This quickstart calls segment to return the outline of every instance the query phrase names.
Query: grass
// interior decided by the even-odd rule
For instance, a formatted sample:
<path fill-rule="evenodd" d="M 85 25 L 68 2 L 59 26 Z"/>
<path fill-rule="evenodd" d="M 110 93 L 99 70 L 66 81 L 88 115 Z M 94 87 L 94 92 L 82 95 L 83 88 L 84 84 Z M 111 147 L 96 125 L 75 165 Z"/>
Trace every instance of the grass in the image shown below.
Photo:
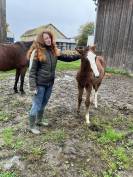
<path fill-rule="evenodd" d="M 15 133 L 13 129 L 14 128 L 5 128 L 2 133 L 2 137 L 6 146 L 16 149 L 17 149 L 21 148 L 24 143 L 21 139 L 17 138 L 18 139 L 15 139 L 14 134 Z"/>
<path fill-rule="evenodd" d="M 60 143 L 65 139 L 66 135 L 64 131 L 65 130 L 58 130 L 56 131 L 49 132 L 44 136 L 44 140 L 47 141 L 52 141 Z"/>
<path fill-rule="evenodd" d="M 16 174 L 11 172 L 2 172 L 4 173 L 0 173 L 0 177 L 16 177 Z"/>
<path fill-rule="evenodd" d="M 43 149 L 42 151 L 41 147 L 34 147 L 33 149 L 32 147 L 31 153 L 32 155 L 37 156 L 41 156 L 43 153 Z"/>
<path fill-rule="evenodd" d="M 72 70 L 78 70 L 80 67 L 80 62 L 81 64 L 80 60 L 76 60 L 78 61 L 68 62 L 58 61 L 57 66 L 57 71 L 61 71 Z M 122 69 L 114 68 L 111 67 L 107 67 L 106 69 L 106 73 L 110 73 L 124 75 L 131 76 L 131 74 L 130 74 L 126 71 Z M 15 76 L 15 70 L 10 70 L 12 71 L 0 71 L 0 80 L 3 80 L 10 76 Z"/>
<path fill-rule="evenodd" d="M 70 70 L 78 70 L 80 67 L 80 60 L 76 60 L 78 61 L 70 62 L 66 62 L 58 61 L 57 66 L 57 71 Z M 131 74 L 130 74 L 126 71 L 122 69 L 115 68 L 109 67 L 107 67 L 105 71 L 106 71 L 106 73 L 118 74 L 122 75 L 131 76 Z"/>
<path fill-rule="evenodd" d="M 10 146 L 12 145 L 13 141 L 13 136 L 14 130 L 11 128 L 5 128 L 2 133 L 2 136 L 5 143 L 5 145 Z"/>
<path fill-rule="evenodd" d="M 125 134 L 116 131 L 112 128 L 107 129 L 103 134 L 102 132 L 102 134 L 100 138 L 99 137 L 99 142 L 103 144 L 104 144 L 108 143 L 112 141 L 113 142 L 115 142 L 119 140 L 123 140 L 122 139 L 124 135 Z"/>
<path fill-rule="evenodd" d="M 80 60 L 76 60 L 78 61 L 70 62 L 66 62 L 58 61 L 57 66 L 57 71 L 70 70 L 78 70 L 80 66 Z"/>
<path fill-rule="evenodd" d="M 92 172 L 88 170 L 90 169 L 86 170 L 81 170 L 81 172 L 83 176 L 84 177 L 89 177 L 93 174 L 90 173 Z"/>
<path fill-rule="evenodd" d="M 125 148 L 121 147 L 119 147 L 119 148 L 114 150 L 113 152 L 113 156 L 114 156 L 117 162 L 117 166 L 118 164 L 119 168 L 121 167 L 124 168 L 122 167 L 126 168 L 128 167 L 128 165 L 129 159 L 125 151 Z"/>
<path fill-rule="evenodd" d="M 105 71 L 107 72 L 105 73 L 110 73 L 123 75 L 130 76 L 130 74 L 126 71 L 122 69 L 115 68 L 109 67 L 107 67 Z"/>
<path fill-rule="evenodd" d="M 103 172 L 103 177 L 121 177 L 115 174 L 110 170 L 106 171 L 108 172 Z"/>
<path fill-rule="evenodd" d="M 12 71 L 0 71 L 0 80 L 3 80 L 7 78 L 8 77 L 16 75 L 15 74 L 15 70 L 10 70 Z"/>
<path fill-rule="evenodd" d="M 9 114 L 5 112 L 1 111 L 0 112 L 0 123 L 1 121 L 4 122 L 8 121 L 11 117 L 10 115 L 9 117 Z"/>

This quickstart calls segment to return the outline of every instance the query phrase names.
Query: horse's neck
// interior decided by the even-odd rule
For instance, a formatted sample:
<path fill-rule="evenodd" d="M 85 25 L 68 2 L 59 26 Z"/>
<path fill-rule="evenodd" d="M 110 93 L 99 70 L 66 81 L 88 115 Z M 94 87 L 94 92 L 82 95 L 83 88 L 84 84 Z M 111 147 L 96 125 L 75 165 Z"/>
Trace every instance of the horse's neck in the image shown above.
<path fill-rule="evenodd" d="M 81 64 L 80 69 L 81 73 L 87 73 L 91 71 L 91 68 L 89 62 L 84 60 L 81 60 Z"/>
<path fill-rule="evenodd" d="M 28 51 L 31 46 L 33 42 L 27 42 L 19 41 L 14 44 L 17 45 L 24 49 L 26 53 Z"/>

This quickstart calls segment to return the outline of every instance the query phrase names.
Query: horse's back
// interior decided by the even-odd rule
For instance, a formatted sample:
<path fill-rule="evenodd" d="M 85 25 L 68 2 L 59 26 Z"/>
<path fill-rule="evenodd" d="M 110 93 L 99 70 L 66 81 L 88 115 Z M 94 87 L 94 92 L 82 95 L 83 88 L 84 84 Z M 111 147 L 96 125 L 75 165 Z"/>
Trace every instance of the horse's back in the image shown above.
<path fill-rule="evenodd" d="M 0 44 L 0 69 L 1 71 L 5 71 L 13 69 L 20 67 L 21 67 L 27 64 L 26 59 L 26 53 L 24 49 L 20 46 L 17 44 Z"/>

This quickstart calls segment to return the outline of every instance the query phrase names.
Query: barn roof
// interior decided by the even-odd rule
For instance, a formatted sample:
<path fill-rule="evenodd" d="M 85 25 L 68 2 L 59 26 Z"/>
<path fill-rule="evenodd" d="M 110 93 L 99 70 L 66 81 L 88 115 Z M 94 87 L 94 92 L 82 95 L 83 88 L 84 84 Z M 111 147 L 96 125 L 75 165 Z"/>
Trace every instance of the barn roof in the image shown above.
<path fill-rule="evenodd" d="M 47 30 L 52 30 L 57 37 L 58 39 L 58 37 L 66 39 L 68 38 L 59 30 L 52 24 L 46 24 L 48 25 L 43 25 L 39 27 L 32 29 L 28 30 L 23 34 L 21 35 L 21 39 L 26 38 L 32 36 L 36 36 L 37 35 L 42 31 L 46 29 Z"/>

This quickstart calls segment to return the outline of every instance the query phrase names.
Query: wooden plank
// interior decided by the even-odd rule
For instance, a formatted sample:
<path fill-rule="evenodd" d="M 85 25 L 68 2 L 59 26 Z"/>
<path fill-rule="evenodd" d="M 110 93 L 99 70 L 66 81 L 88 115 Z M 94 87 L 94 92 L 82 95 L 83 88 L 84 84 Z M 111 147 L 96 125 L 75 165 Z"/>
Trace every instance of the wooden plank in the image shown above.
<path fill-rule="evenodd" d="M 133 3 L 131 5 L 130 1 L 131 3 L 131 0 L 126 0 L 128 1 L 127 16 L 127 21 L 125 26 L 126 26 L 124 38 L 123 45 L 122 53 L 121 57 L 122 55 L 121 60 L 121 67 L 122 65 L 125 70 L 126 68 L 125 69 L 126 62 L 129 62 L 127 61 L 126 60 L 127 57 L 125 56 L 128 55 L 128 42 L 130 38 L 131 37 L 133 38 L 133 36 L 131 36 L 130 37 L 130 30 L 131 26 L 132 22 L 131 24 L 132 17 Z"/>
<path fill-rule="evenodd" d="M 109 15 L 110 19 L 109 17 L 108 28 L 108 43 L 105 45 L 107 45 L 106 52 L 108 59 L 108 65 L 110 65 L 111 66 L 113 62 L 112 61 L 111 54 L 110 56 L 109 50 L 111 47 L 111 45 L 110 45 L 112 42 L 112 35 L 113 29 L 112 31 L 113 27 L 113 23 L 114 21 L 113 16 L 115 8 L 115 1 L 111 1 L 110 10 Z"/>
<path fill-rule="evenodd" d="M 100 3 L 98 7 L 97 16 L 96 31 L 95 36 L 96 34 L 95 41 L 95 42 L 97 46 L 97 50 L 101 50 L 101 44 L 100 46 L 101 42 L 101 36 L 99 34 L 101 30 L 102 28 L 103 30 L 102 22 L 102 18 L 100 18 L 104 15 L 102 15 L 104 10 L 103 9 L 103 4 L 102 6 L 103 2 L 103 1 L 98 2 Z"/>
<path fill-rule="evenodd" d="M 126 53 L 125 62 L 125 69 L 130 72 L 132 71 L 133 73 L 133 1 L 130 0 L 130 7 L 132 7 L 131 18 L 130 25 L 128 33 L 128 41 Z"/>
<path fill-rule="evenodd" d="M 105 1 L 106 4 L 105 4 L 107 7 L 106 15 L 104 28 L 103 41 L 102 45 L 103 45 L 104 53 L 105 59 L 106 57 L 107 59 L 107 50 L 108 36 L 108 29 L 109 31 L 108 24 L 109 20 L 110 16 L 109 17 L 110 13 L 111 1 L 109 0 L 110 1 Z M 106 59 L 107 61 L 108 64 L 108 60 Z"/>
<path fill-rule="evenodd" d="M 117 43 L 118 37 L 118 33 L 120 24 L 121 12 L 122 1 L 121 0 L 117 0 L 116 2 L 115 0 L 114 6 L 114 10 L 112 12 L 112 23 L 110 28 L 111 30 L 111 40 L 109 44 L 108 57 L 110 57 L 111 61 L 110 59 L 109 65 L 111 66 L 115 66 L 115 51 Z"/>
<path fill-rule="evenodd" d="M 115 66 L 117 67 L 121 67 L 119 68 L 123 67 L 121 65 L 121 56 L 123 48 L 124 36 L 126 27 L 125 24 L 126 26 L 127 16 L 127 10 L 128 4 L 127 0 L 123 0 L 123 4 L 121 16 L 120 23 L 119 31 L 118 35 L 118 39 L 116 49 L 116 53 L 117 55 L 115 57 Z"/>
<path fill-rule="evenodd" d="M 95 42 L 97 45 L 97 50 L 101 52 L 102 50 L 102 45 L 104 32 L 104 28 L 106 16 L 106 6 L 105 2 L 106 0 L 101 1 L 103 0 L 99 1 L 99 5 L 97 14 L 97 18 L 96 33 Z"/>

